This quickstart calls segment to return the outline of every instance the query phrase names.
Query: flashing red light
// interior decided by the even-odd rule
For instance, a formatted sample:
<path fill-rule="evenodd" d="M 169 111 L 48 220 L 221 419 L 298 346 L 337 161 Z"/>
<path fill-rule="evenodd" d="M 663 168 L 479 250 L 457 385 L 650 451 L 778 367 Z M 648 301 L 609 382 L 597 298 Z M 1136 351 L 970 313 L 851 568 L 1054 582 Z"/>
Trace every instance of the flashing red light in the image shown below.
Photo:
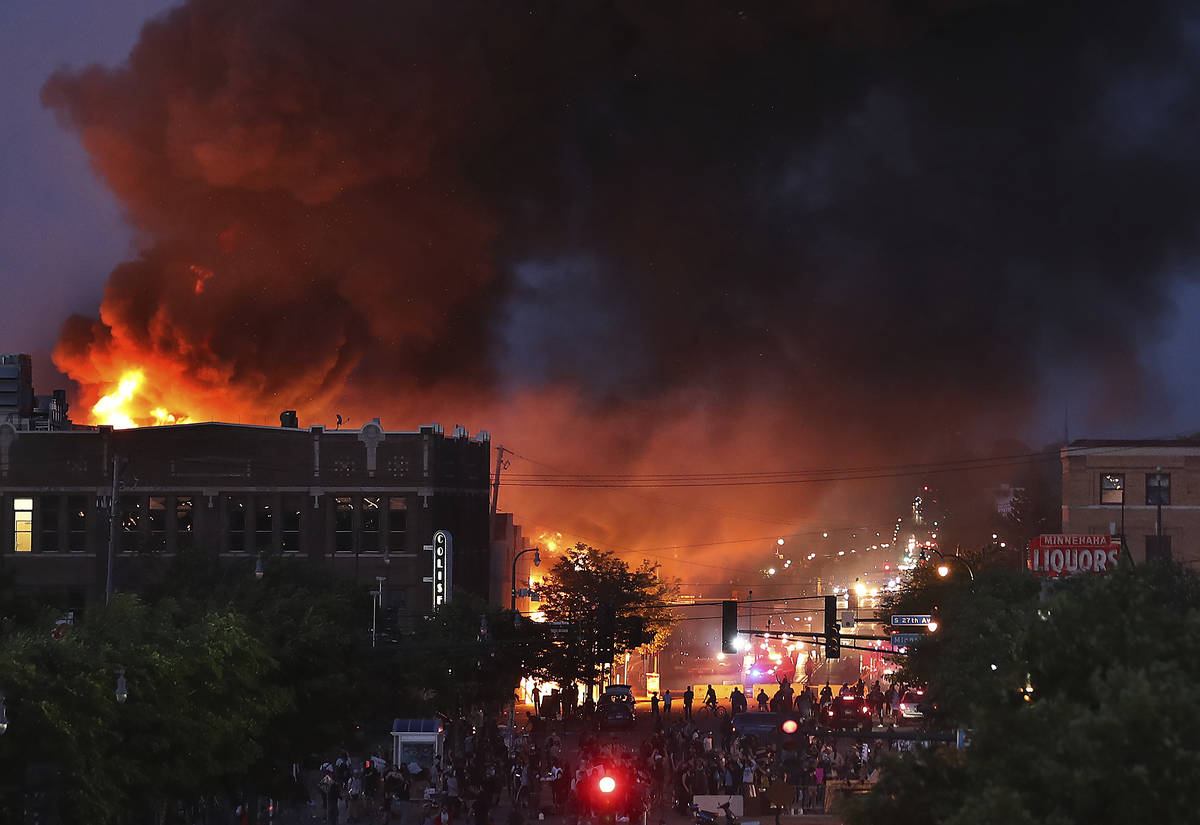
<path fill-rule="evenodd" d="M 786 734 L 794 734 L 798 729 L 798 725 L 796 721 L 791 719 L 787 719 L 782 724 L 782 731 Z"/>
<path fill-rule="evenodd" d="M 598 789 L 603 793 L 610 793 L 614 791 L 616 786 L 615 780 L 609 776 L 603 776 L 598 783 Z"/>

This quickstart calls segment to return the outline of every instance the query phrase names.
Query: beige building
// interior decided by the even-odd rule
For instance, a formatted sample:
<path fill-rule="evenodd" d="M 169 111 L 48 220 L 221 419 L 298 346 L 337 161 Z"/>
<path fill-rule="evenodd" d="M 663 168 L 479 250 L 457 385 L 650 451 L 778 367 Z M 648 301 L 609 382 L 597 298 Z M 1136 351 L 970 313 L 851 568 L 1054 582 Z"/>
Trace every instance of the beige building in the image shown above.
<path fill-rule="evenodd" d="M 1135 564 L 1162 554 L 1191 565 L 1200 564 L 1200 439 L 1167 440 L 1079 440 L 1061 450 L 1063 478 L 1063 532 L 1069 534 L 1091 534 L 1124 535 Z"/>

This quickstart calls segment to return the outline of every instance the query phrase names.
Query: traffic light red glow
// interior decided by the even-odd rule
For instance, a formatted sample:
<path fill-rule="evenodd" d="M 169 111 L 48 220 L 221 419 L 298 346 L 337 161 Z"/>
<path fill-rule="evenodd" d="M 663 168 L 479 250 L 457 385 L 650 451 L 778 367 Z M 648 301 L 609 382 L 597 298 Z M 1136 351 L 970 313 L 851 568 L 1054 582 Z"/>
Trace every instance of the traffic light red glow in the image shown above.
<path fill-rule="evenodd" d="M 603 793 L 610 793 L 614 791 L 616 786 L 615 780 L 609 776 L 603 776 L 598 783 L 598 789 Z"/>
<path fill-rule="evenodd" d="M 798 723 L 792 719 L 787 719 L 782 724 L 782 731 L 786 734 L 794 734 L 798 729 Z"/>

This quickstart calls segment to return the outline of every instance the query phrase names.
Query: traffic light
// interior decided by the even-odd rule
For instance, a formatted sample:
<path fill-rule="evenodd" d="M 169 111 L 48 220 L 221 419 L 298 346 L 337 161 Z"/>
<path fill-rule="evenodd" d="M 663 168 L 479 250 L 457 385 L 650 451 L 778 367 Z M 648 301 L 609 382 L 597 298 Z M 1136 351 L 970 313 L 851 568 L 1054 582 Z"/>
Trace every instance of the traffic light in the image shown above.
<path fill-rule="evenodd" d="M 643 617 L 639 616 L 631 616 L 625 618 L 626 639 L 628 648 L 637 648 L 652 641 L 652 638 L 648 637 L 645 630 L 645 625 Z"/>
<path fill-rule="evenodd" d="M 610 604 L 600 604 L 597 611 L 597 646 L 604 655 L 610 655 L 614 648 L 616 625 L 615 609 Z"/>
<path fill-rule="evenodd" d="M 738 652 L 735 644 L 738 633 L 737 623 L 738 603 L 733 600 L 724 600 L 722 604 L 722 651 L 726 654 L 734 654 Z"/>
<path fill-rule="evenodd" d="M 840 629 L 837 614 L 837 596 L 826 596 L 824 608 L 825 656 L 828 659 L 840 659 Z"/>
<path fill-rule="evenodd" d="M 799 729 L 799 723 L 795 718 L 789 717 L 783 720 L 779 728 L 782 735 L 782 748 L 786 751 L 795 751 L 797 748 L 796 734 Z"/>

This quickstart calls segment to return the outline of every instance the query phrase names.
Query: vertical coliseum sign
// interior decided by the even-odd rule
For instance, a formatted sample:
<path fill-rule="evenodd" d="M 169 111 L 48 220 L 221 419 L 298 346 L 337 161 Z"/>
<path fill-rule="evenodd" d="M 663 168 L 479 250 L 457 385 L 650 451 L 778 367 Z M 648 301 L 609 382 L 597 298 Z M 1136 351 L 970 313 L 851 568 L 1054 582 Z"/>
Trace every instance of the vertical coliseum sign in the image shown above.
<path fill-rule="evenodd" d="M 440 530 L 434 533 L 433 540 L 433 572 L 432 579 L 433 599 L 432 603 L 435 608 L 450 602 L 451 598 L 453 554 L 453 544 L 451 535 L 448 531 Z"/>
<path fill-rule="evenodd" d="M 1116 567 L 1121 547 L 1120 538 L 1106 535 L 1086 535 L 1042 534 L 1029 543 L 1028 567 L 1036 575 L 1054 577 L 1079 573 L 1100 573 Z"/>

